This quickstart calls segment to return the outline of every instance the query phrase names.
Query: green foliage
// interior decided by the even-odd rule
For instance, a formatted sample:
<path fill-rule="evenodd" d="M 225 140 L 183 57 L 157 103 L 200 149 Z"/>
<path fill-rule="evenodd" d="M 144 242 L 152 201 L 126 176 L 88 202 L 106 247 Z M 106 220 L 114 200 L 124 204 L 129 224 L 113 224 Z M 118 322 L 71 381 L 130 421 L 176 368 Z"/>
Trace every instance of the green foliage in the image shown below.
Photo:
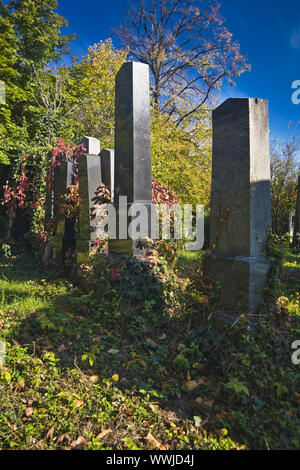
<path fill-rule="evenodd" d="M 196 266 L 184 265 L 170 267 L 162 255 L 152 253 L 152 264 L 146 268 L 144 282 L 139 286 L 147 300 L 130 296 L 130 302 L 122 302 L 143 264 L 134 261 L 121 265 L 102 255 L 95 256 L 93 266 L 84 266 L 69 274 L 73 281 L 57 280 L 59 272 L 41 269 L 26 256 L 23 248 L 13 245 L 10 258 L 4 258 L 0 270 L 0 319 L 1 339 L 6 341 L 7 363 L 0 368 L 0 393 L 1 397 L 0 448 L 37 449 L 79 448 L 90 449 L 130 448 L 149 449 L 233 449 L 246 447 L 252 449 L 295 449 L 299 447 L 299 372 L 291 360 L 293 340 L 300 338 L 299 316 L 292 314 L 289 328 L 283 323 L 276 327 L 276 310 L 267 322 L 251 323 L 243 319 L 232 328 L 219 332 L 203 313 L 206 307 L 198 300 L 200 283 L 193 283 Z M 157 279 L 164 305 L 157 301 L 157 291 L 147 287 L 145 278 L 151 274 Z M 293 285 L 284 278 L 291 271 L 281 268 L 280 289 L 286 285 L 295 295 L 299 280 Z M 174 315 L 176 301 L 181 307 Z M 287 295 L 287 290 L 281 290 L 281 294 Z"/>
<path fill-rule="evenodd" d="M 208 206 L 210 195 L 211 165 L 211 134 L 209 113 L 202 110 L 195 118 L 178 127 L 167 115 L 159 114 L 153 109 L 151 121 L 152 164 L 154 177 L 178 195 L 182 203 L 193 204 L 201 204 Z"/>
<path fill-rule="evenodd" d="M 294 138 L 284 144 L 279 144 L 276 140 L 272 142 L 271 153 L 271 183 L 272 217 L 272 226 L 274 234 L 283 235 L 288 231 L 288 223 L 290 214 L 294 214 L 296 205 L 297 189 L 298 165 L 296 161 L 296 156 L 299 149 L 299 144 L 298 139 Z"/>
<path fill-rule="evenodd" d="M 76 139 L 80 138 L 84 135 L 90 135 L 101 140 L 103 146 L 108 148 L 113 147 L 114 123 L 115 91 L 115 77 L 122 64 L 125 62 L 127 55 L 127 49 L 115 49 L 110 38 L 106 40 L 90 47 L 87 56 L 83 58 L 80 62 L 74 62 L 70 71 L 69 92 L 74 104 L 72 113 L 74 117 L 73 123 Z"/>

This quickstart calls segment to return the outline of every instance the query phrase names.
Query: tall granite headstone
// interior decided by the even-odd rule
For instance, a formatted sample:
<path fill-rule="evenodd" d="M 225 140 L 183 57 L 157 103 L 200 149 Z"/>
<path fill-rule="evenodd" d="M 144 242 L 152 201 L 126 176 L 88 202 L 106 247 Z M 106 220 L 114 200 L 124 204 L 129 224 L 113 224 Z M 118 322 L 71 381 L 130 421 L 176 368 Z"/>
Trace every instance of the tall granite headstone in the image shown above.
<path fill-rule="evenodd" d="M 47 196 L 48 200 L 46 202 L 46 217 L 53 216 L 56 221 L 56 232 L 53 241 L 53 257 L 56 262 L 61 264 L 64 261 L 66 253 L 75 249 L 75 219 L 66 217 L 67 213 L 67 209 L 66 194 L 69 187 L 74 184 L 75 166 L 73 161 L 63 160 L 60 165 L 55 167 L 54 171 L 53 188 L 53 195 L 49 192 Z M 52 204 L 52 196 L 53 198 L 53 207 Z"/>
<path fill-rule="evenodd" d="M 102 183 L 109 188 L 111 196 L 111 201 L 115 200 L 114 199 L 114 177 L 115 153 L 113 149 L 102 149 L 100 154 L 101 160 L 101 167 Z"/>
<path fill-rule="evenodd" d="M 260 305 L 270 266 L 264 255 L 267 230 L 271 225 L 269 130 L 268 117 L 268 104 L 266 100 L 237 98 L 227 100 L 213 112 L 213 153 L 210 230 L 210 251 L 205 260 L 205 270 L 207 281 L 220 282 L 222 290 L 220 310 L 220 317 L 224 314 L 225 320 L 239 313 L 253 314 Z"/>
<path fill-rule="evenodd" d="M 101 183 L 101 160 L 99 155 L 100 153 L 100 141 L 97 139 L 89 137 L 85 137 L 82 141 L 87 153 L 81 156 L 78 160 L 79 201 L 80 199 L 79 212 L 79 230 L 76 237 L 76 251 L 77 261 L 83 263 L 88 261 L 91 249 L 95 243 L 98 237 L 97 232 L 97 219 L 91 219 L 91 209 L 95 204 L 93 200 L 96 194 L 96 191 L 99 187 Z"/>
<path fill-rule="evenodd" d="M 131 221 L 127 210 L 132 203 L 144 203 L 150 218 L 152 199 L 152 178 L 150 132 L 150 107 L 149 84 L 149 65 L 133 62 L 127 62 L 122 66 L 117 75 L 116 80 L 115 119 L 115 161 L 114 196 L 115 206 L 119 215 L 125 222 L 126 227 L 121 227 L 117 235 L 117 240 L 109 240 L 109 252 L 114 253 L 127 253 L 138 255 L 137 243 L 127 236 L 127 228 Z M 119 205 L 119 198 L 127 196 L 127 207 Z"/>

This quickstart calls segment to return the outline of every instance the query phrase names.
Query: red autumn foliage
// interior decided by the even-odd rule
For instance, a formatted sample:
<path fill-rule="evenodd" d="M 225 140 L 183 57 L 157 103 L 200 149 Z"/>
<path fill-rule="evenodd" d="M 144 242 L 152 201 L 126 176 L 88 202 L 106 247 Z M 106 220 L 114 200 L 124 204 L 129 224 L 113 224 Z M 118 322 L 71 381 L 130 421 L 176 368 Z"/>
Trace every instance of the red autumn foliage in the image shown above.
<path fill-rule="evenodd" d="M 176 205 L 179 201 L 179 197 L 173 192 L 154 178 L 152 178 L 152 198 L 154 203 L 157 204 L 165 204 L 169 206 Z"/>

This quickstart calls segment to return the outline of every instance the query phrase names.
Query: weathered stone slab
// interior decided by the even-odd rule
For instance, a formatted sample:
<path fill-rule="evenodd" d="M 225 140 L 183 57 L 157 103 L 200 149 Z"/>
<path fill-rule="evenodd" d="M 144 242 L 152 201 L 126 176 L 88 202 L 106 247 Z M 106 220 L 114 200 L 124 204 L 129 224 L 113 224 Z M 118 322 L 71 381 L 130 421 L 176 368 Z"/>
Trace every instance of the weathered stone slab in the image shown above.
<path fill-rule="evenodd" d="M 75 166 L 72 161 L 64 160 L 59 166 L 55 167 L 54 172 L 53 204 L 51 211 L 56 221 L 56 232 L 53 241 L 53 257 L 56 262 L 61 263 L 64 261 L 65 256 L 68 251 L 73 251 L 76 245 L 75 236 L 75 222 L 74 218 L 66 218 L 67 212 L 66 194 L 69 187 L 74 184 Z M 51 199 L 51 193 L 47 196 Z"/>
<path fill-rule="evenodd" d="M 100 153 L 100 141 L 97 139 L 93 137 L 89 137 L 85 136 L 82 140 L 82 143 L 85 149 L 85 151 L 87 155 L 91 155 L 98 156 Z"/>
<path fill-rule="evenodd" d="M 101 161 L 101 165 L 102 183 L 110 189 L 111 197 L 111 201 L 115 200 L 114 199 L 114 177 L 115 171 L 114 167 L 115 163 L 115 153 L 113 149 L 102 149 L 101 154 L 100 152 Z"/>
<path fill-rule="evenodd" d="M 150 131 L 150 109 L 149 86 L 149 66 L 145 64 L 133 62 L 126 62 L 121 68 L 116 77 L 116 99 L 115 116 L 116 120 L 115 131 L 115 197 L 117 201 L 119 196 L 127 196 L 128 202 L 147 201 L 152 201 L 152 181 Z"/>
<path fill-rule="evenodd" d="M 270 265 L 264 255 L 264 248 L 268 229 L 271 225 L 270 176 L 270 166 L 268 108 L 267 101 L 255 99 L 229 99 L 213 112 L 213 155 L 210 233 L 211 245 L 210 254 L 206 256 L 206 275 L 208 280 L 221 282 L 223 294 L 221 308 L 227 311 L 254 313 L 260 303 Z"/>
<path fill-rule="evenodd" d="M 93 199 L 95 196 L 97 188 L 100 186 L 102 180 L 101 175 L 101 160 L 99 155 L 100 151 L 100 142 L 93 138 L 84 138 L 82 142 L 87 150 L 95 152 L 92 154 L 83 154 L 78 160 L 79 200 L 80 198 L 79 215 L 79 230 L 76 239 L 76 246 L 77 262 L 87 262 L 89 258 L 91 244 L 97 239 L 97 218 L 93 220 L 91 218 L 91 209 L 94 205 Z M 97 155 L 93 154 L 97 151 Z"/>
<path fill-rule="evenodd" d="M 115 114 L 116 118 L 115 137 L 115 177 L 114 200 L 117 207 L 120 196 L 126 196 L 128 204 L 135 203 L 144 203 L 148 205 L 152 203 L 152 180 L 151 157 L 150 128 L 149 66 L 148 65 L 134 62 L 126 62 L 121 68 L 116 77 L 116 99 Z M 129 240 L 109 240 L 109 252 L 120 252 L 120 247 L 125 245 L 135 253 L 135 243 Z"/>

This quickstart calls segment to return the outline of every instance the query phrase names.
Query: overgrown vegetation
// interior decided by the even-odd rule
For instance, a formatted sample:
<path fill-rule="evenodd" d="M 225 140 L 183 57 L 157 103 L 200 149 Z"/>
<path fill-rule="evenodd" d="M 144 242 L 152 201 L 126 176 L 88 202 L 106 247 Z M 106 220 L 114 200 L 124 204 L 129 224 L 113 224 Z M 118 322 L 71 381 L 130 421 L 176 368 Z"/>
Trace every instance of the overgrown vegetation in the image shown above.
<path fill-rule="evenodd" d="M 234 327 L 219 331 L 214 325 L 212 303 L 215 292 L 203 285 L 200 263 L 180 256 L 164 242 L 151 257 L 151 263 L 142 264 L 130 258 L 119 264 L 103 256 L 96 256 L 92 265 L 73 267 L 69 281 L 51 267 L 47 271 L 25 255 L 24 247 L 12 245 L 2 252 L 1 277 L 0 336 L 6 343 L 6 363 L 1 366 L 0 399 L 0 447 L 25 449 L 60 448 L 111 449 L 299 449 L 300 422 L 299 407 L 299 367 L 292 363 L 292 343 L 300 337 L 299 286 L 300 272 L 299 257 L 289 254 L 288 263 L 273 274 L 273 288 L 267 295 L 259 321 L 254 322 L 242 317 Z M 273 257 L 279 243 L 273 241 L 269 250 Z"/>

